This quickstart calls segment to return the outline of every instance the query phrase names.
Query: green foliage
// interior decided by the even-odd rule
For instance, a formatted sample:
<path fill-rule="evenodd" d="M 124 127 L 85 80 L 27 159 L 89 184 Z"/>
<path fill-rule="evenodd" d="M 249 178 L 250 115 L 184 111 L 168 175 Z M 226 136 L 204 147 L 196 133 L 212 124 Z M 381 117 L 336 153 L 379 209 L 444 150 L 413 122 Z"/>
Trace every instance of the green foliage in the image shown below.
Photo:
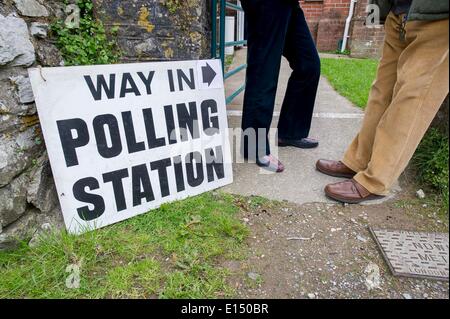
<path fill-rule="evenodd" d="M 448 212 L 449 198 L 449 162 L 449 142 L 448 137 L 444 135 L 437 129 L 430 129 L 419 146 L 415 154 L 413 161 L 418 170 L 420 180 L 436 190 L 442 195 L 442 201 Z"/>
<path fill-rule="evenodd" d="M 225 58 L 225 69 L 228 71 L 230 68 L 234 60 L 234 56 L 232 55 L 227 55 Z"/>
<path fill-rule="evenodd" d="M 375 78 L 378 65 L 378 60 L 368 59 L 323 58 L 321 61 L 323 75 L 328 79 L 335 90 L 348 99 L 357 106 L 362 108 L 366 107 L 370 90 L 373 82 Z"/>
<path fill-rule="evenodd" d="M 241 222 L 236 214 L 239 210 L 235 204 L 235 197 L 225 194 L 208 193 L 186 200 L 164 205 L 158 209 L 114 225 L 78 236 L 70 235 L 65 232 L 58 232 L 42 237 L 40 245 L 31 249 L 25 242 L 19 250 L 8 252 L 0 252 L 0 298 L 207 298 L 230 297 L 233 291 L 226 281 L 230 271 L 220 266 L 222 261 L 241 259 L 245 256 L 244 241 L 248 234 L 248 230 Z M 69 274 L 66 267 L 71 264 L 80 265 L 80 289 L 70 289 L 66 287 L 66 280 Z"/>
<path fill-rule="evenodd" d="M 335 49 L 337 50 L 327 51 L 320 51 L 320 53 L 330 54 L 339 55 L 350 55 L 351 51 L 347 49 L 342 52 L 341 51 L 340 49 Z"/>
<path fill-rule="evenodd" d="M 181 8 L 182 4 L 182 1 L 180 0 L 165 0 L 164 5 L 167 7 L 168 11 L 172 14 L 176 13 L 177 10 Z"/>
<path fill-rule="evenodd" d="M 60 50 L 66 65 L 82 65 L 105 64 L 110 64 L 117 63 L 120 57 L 120 53 L 116 41 L 108 39 L 117 33 L 117 28 L 113 28 L 107 33 L 102 22 L 94 18 L 93 11 L 93 5 L 92 0 L 78 0 L 77 4 L 80 9 L 80 22 L 78 28 L 71 28 L 66 25 L 64 21 L 58 20 L 53 23 L 51 29 L 56 39 L 56 45 Z"/>
<path fill-rule="evenodd" d="M 347 49 L 342 52 L 342 51 L 338 49 L 338 50 L 335 51 L 334 54 L 345 55 L 350 55 L 351 52 Z"/>

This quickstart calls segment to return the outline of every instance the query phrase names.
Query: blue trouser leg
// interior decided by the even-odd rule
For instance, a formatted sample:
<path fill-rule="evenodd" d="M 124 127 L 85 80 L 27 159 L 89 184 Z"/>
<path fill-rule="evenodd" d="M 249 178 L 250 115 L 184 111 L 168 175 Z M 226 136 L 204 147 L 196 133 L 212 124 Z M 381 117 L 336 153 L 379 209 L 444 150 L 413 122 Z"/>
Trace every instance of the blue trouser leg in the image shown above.
<path fill-rule="evenodd" d="M 311 35 L 302 10 L 298 6 L 292 13 L 286 39 L 284 54 L 293 70 L 292 74 L 289 80 L 287 89 L 281 111 L 278 127 L 278 134 L 280 138 L 289 139 L 300 139 L 308 136 L 310 129 L 320 76 L 320 59 Z"/>
<path fill-rule="evenodd" d="M 243 151 L 245 158 L 257 151 L 259 156 L 271 154 L 267 135 L 271 126 L 282 54 L 287 57 L 293 70 L 284 102 L 280 119 L 279 132 L 284 138 L 305 137 L 309 131 L 311 119 L 320 71 L 320 64 L 317 53 L 303 14 L 297 3 L 292 1 L 274 0 L 244 0 L 242 3 L 246 12 L 246 17 L 248 25 L 248 59 L 247 82 L 244 100 L 242 130 L 252 129 L 257 134 L 256 143 L 244 138 Z"/>
<path fill-rule="evenodd" d="M 248 63 L 242 122 L 243 131 L 250 129 L 257 133 L 256 143 L 250 139 L 244 142 L 244 157 L 252 156 L 258 149 L 258 155 L 261 156 L 270 154 L 270 150 L 267 135 L 271 125 L 282 54 L 284 50 L 285 39 L 293 6 L 283 1 L 277 0 L 244 0 L 243 4 L 246 14 L 246 19 L 248 27 Z M 258 132 L 258 128 L 264 132 Z"/>

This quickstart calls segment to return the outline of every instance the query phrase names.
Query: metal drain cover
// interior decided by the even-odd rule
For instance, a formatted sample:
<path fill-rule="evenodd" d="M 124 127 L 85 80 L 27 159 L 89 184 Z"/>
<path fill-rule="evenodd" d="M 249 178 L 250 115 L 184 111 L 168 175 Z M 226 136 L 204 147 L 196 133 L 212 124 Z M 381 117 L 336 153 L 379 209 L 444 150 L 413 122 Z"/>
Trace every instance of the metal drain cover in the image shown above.
<path fill-rule="evenodd" d="M 395 276 L 416 277 L 449 281 L 449 235 L 444 233 L 427 233 L 391 230 L 378 230 L 370 228 L 371 232 L 391 270 Z"/>

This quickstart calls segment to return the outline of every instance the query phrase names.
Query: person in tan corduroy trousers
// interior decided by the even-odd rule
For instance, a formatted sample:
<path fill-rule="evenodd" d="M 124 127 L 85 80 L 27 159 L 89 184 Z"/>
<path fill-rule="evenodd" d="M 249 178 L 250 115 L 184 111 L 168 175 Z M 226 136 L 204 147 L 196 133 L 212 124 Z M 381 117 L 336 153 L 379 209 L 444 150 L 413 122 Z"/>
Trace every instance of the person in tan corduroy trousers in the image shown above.
<path fill-rule="evenodd" d="M 386 36 L 382 56 L 375 81 L 371 90 L 362 127 L 359 133 L 348 148 L 342 161 L 318 160 L 316 168 L 327 175 L 350 178 L 343 182 L 327 185 L 325 191 L 329 198 L 348 203 L 358 203 L 386 195 L 391 187 L 406 167 L 449 91 L 449 19 L 444 19 L 433 21 L 406 21 L 404 14 L 396 16 L 392 11 L 388 16 L 385 23 Z"/>

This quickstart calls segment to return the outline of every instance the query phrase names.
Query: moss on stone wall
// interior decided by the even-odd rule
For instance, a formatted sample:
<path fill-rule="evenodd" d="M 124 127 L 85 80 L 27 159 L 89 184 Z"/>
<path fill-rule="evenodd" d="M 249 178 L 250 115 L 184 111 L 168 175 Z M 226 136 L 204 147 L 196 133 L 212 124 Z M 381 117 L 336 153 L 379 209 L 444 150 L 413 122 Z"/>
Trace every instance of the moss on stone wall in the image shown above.
<path fill-rule="evenodd" d="M 52 25 L 53 36 L 56 40 L 56 44 L 60 50 L 63 56 L 66 65 L 82 65 L 105 64 L 110 64 L 118 62 L 120 57 L 120 51 L 115 40 L 115 35 L 117 31 L 116 27 L 111 27 L 106 30 L 102 21 L 95 18 L 93 9 L 94 5 L 92 0 L 77 0 L 76 5 L 80 8 L 79 27 L 73 27 L 66 24 L 64 17 L 57 19 Z"/>
<path fill-rule="evenodd" d="M 210 24 L 207 3 L 203 0 L 157 0 L 153 1 L 139 0 L 122 1 L 118 0 L 94 0 L 94 6 L 97 16 L 103 23 L 106 29 L 114 27 L 118 29 L 118 40 L 119 46 L 123 53 L 123 62 L 132 61 L 185 60 L 208 58 L 210 51 Z"/>
<path fill-rule="evenodd" d="M 182 5 L 182 1 L 178 0 L 164 0 L 163 3 L 163 4 L 168 10 L 171 14 L 175 14 L 180 8 L 181 10 Z"/>

